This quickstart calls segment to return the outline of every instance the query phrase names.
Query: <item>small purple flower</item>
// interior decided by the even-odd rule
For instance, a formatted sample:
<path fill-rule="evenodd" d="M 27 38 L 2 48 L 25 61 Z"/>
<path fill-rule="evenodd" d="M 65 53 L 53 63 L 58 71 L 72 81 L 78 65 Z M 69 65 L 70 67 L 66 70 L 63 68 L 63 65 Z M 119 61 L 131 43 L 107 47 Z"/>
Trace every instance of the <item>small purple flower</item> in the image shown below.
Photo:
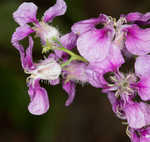
<path fill-rule="evenodd" d="M 30 98 L 30 103 L 28 107 L 29 111 L 33 114 L 38 115 L 42 115 L 40 114 L 46 113 L 49 107 L 49 102 L 46 90 L 44 88 L 40 87 L 39 81 L 42 80 L 46 80 L 50 82 L 53 81 L 59 80 L 59 76 L 61 73 L 61 67 L 56 61 L 54 58 L 50 57 L 38 63 L 33 63 L 32 56 L 33 41 L 31 37 L 29 37 L 29 47 L 28 47 L 25 52 L 24 49 L 21 44 L 16 44 L 16 46 L 20 53 L 22 66 L 26 73 L 31 75 L 27 78 L 27 82 L 29 89 L 28 94 L 29 92 Z"/>
<path fill-rule="evenodd" d="M 34 32 L 36 33 L 36 35 L 40 37 L 42 41 L 43 45 L 44 43 L 45 45 L 46 41 L 52 42 L 52 38 L 59 38 L 60 35 L 58 31 L 55 27 L 52 26 L 47 24 L 47 22 L 52 22 L 53 19 L 57 16 L 63 15 L 65 13 L 66 9 L 66 3 L 62 0 L 57 0 L 56 4 L 48 9 L 44 14 L 44 15 L 41 22 L 38 22 L 37 18 L 36 20 L 37 6 L 33 3 L 29 2 L 25 2 L 19 6 L 19 7 L 13 14 L 15 21 L 21 26 L 17 28 L 12 37 L 12 42 L 15 47 L 15 43 L 23 39 L 30 34 Z M 33 23 L 35 27 L 31 27 L 27 24 L 29 23 Z"/>
<path fill-rule="evenodd" d="M 120 18 L 118 21 L 117 20 L 103 14 L 99 14 L 101 15 L 97 18 L 93 18 L 88 20 L 81 21 L 76 23 L 72 26 L 72 31 L 77 34 L 79 35 L 79 37 L 77 41 L 77 48 L 80 54 L 91 63 L 104 61 L 105 58 L 106 60 L 108 55 L 109 56 L 110 51 L 113 46 L 116 46 L 120 50 L 124 48 L 128 48 L 126 49 L 131 53 L 135 55 L 144 55 L 150 53 L 150 46 L 149 48 L 150 43 L 149 36 L 150 32 L 150 28 L 142 29 L 137 25 L 135 24 L 127 24 L 127 20 L 125 16 Z M 99 29 L 95 28 L 97 27 L 95 26 L 99 24 L 103 24 L 103 28 Z"/>

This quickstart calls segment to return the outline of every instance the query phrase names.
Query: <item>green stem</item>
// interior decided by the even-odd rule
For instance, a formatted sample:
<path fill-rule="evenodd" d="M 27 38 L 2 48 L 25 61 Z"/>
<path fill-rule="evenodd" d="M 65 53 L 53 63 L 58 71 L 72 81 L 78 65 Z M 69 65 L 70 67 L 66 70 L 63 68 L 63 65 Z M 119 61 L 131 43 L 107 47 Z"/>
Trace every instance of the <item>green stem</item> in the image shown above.
<path fill-rule="evenodd" d="M 56 47 L 57 50 L 60 50 L 65 52 L 71 56 L 72 60 L 77 60 L 85 62 L 89 62 L 87 60 L 80 56 L 74 53 L 66 48 L 64 48 L 64 46 L 55 38 L 53 38 L 53 42 L 54 41 L 61 47 Z"/>

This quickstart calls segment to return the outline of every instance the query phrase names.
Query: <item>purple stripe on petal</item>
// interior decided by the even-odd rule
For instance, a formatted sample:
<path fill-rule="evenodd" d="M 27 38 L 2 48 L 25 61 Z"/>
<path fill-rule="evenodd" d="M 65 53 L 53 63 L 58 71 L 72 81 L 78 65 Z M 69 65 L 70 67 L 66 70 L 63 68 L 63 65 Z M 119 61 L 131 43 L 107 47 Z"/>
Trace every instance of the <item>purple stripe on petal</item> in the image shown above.
<path fill-rule="evenodd" d="M 108 55 L 105 59 L 100 62 L 95 62 L 89 63 L 93 66 L 95 66 L 95 69 L 98 73 L 99 71 L 102 72 L 103 74 L 105 73 L 114 71 L 112 72 L 114 72 L 118 71 L 119 67 L 124 63 L 124 59 L 118 46 L 116 46 L 113 44 L 112 44 L 109 51 Z"/>
<path fill-rule="evenodd" d="M 13 16 L 15 20 L 19 25 L 23 25 L 31 22 L 35 22 L 36 24 L 37 20 L 36 17 L 37 7 L 34 3 L 30 2 L 26 2 L 22 3 L 19 7 L 13 14 Z"/>
<path fill-rule="evenodd" d="M 68 98 L 65 103 L 66 106 L 68 106 L 73 102 L 75 95 L 75 86 L 74 82 L 70 81 L 69 82 L 65 82 L 67 83 L 63 82 L 63 88 L 67 93 L 68 94 Z"/>
<path fill-rule="evenodd" d="M 96 62 L 101 61 L 107 56 L 109 51 L 112 38 L 110 30 L 106 28 L 99 30 L 97 30 L 95 29 L 85 33 L 80 36 L 79 37 L 77 41 L 77 48 L 79 52 L 84 58 L 90 62 Z"/>
<path fill-rule="evenodd" d="M 56 4 L 55 5 L 51 7 L 47 10 L 46 11 L 44 14 L 43 19 L 44 22 L 50 22 L 57 16 L 64 15 L 64 13 L 65 13 L 67 8 L 66 4 L 64 0 L 57 0 Z"/>
<path fill-rule="evenodd" d="M 137 25 L 133 25 L 127 28 L 126 29 L 127 33 L 126 35 L 126 39 L 125 43 L 126 47 L 130 53 L 131 52 L 132 54 L 139 55 L 144 55 L 150 53 L 150 37 L 149 39 L 150 32 L 150 28 L 144 29 L 139 28 Z"/>

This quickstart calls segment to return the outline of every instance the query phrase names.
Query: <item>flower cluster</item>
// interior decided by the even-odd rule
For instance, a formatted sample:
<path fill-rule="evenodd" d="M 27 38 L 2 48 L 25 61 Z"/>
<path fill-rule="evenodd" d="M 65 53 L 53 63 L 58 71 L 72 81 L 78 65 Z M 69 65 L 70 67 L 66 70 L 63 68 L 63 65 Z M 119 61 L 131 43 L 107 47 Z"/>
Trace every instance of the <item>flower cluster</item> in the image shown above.
<path fill-rule="evenodd" d="M 66 3 L 62 0 L 57 0 L 56 4 L 48 9 L 44 14 L 41 21 L 38 21 L 36 17 L 37 10 L 37 6 L 30 2 L 25 2 L 19 6 L 19 7 L 13 14 L 14 19 L 20 25 L 13 34 L 11 42 L 15 48 L 19 51 L 21 59 L 22 66 L 26 74 L 30 74 L 27 80 L 28 91 L 30 98 L 30 103 L 28 107 L 29 112 L 35 115 L 40 115 L 46 113 L 49 108 L 49 101 L 47 92 L 44 88 L 40 86 L 40 80 L 46 80 L 51 85 L 55 85 L 59 84 L 61 79 L 63 88 L 68 93 L 68 98 L 65 104 L 67 107 L 71 104 L 75 96 L 75 83 L 88 83 L 97 88 L 102 88 L 103 93 L 107 94 L 109 100 L 112 105 L 112 108 L 117 117 L 127 122 L 127 133 L 132 142 L 145 142 L 150 141 L 150 106 L 148 102 L 150 99 L 150 51 L 150 28 L 145 27 L 150 24 L 150 13 L 143 14 L 135 12 L 120 16 L 118 20 L 104 14 L 100 14 L 97 18 L 93 18 L 75 23 L 71 28 L 71 32 L 64 35 L 61 35 L 58 29 L 50 24 L 56 16 L 59 16 L 64 14 L 66 10 Z M 41 39 L 41 45 L 43 48 L 42 53 L 48 54 L 48 56 L 37 63 L 34 62 L 32 56 L 33 40 L 31 34 L 34 34 Z M 129 67 L 133 69 L 128 72 L 121 71 L 123 66 L 128 66 L 131 60 L 135 62 Z M 29 40 L 29 46 L 26 50 L 21 43 L 27 36 Z M 76 47 L 80 55 L 76 54 L 71 50 Z M 96 27 L 101 24 L 101 29 Z"/>

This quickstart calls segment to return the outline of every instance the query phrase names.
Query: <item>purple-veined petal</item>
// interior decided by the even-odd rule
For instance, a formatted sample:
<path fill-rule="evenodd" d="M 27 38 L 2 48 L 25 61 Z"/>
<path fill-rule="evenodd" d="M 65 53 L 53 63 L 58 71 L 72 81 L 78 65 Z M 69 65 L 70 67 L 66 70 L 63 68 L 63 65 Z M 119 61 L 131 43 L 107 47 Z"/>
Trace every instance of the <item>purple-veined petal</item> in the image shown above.
<path fill-rule="evenodd" d="M 75 86 L 74 82 L 70 81 L 69 82 L 65 82 L 67 83 L 63 82 L 63 88 L 67 93 L 68 94 L 68 98 L 65 103 L 66 106 L 68 106 L 73 102 L 75 95 Z"/>
<path fill-rule="evenodd" d="M 18 50 L 20 54 L 21 62 L 23 69 L 27 70 L 25 71 L 31 70 L 35 68 L 34 64 L 32 60 L 32 54 L 33 42 L 32 37 L 29 37 L 29 46 L 26 50 L 25 52 L 23 45 L 22 47 L 21 43 L 20 45 L 19 42 L 14 42 L 13 44 L 17 50 Z"/>
<path fill-rule="evenodd" d="M 140 80 L 137 85 L 138 89 L 138 93 L 142 100 L 146 101 L 150 100 L 150 80 L 149 76 L 145 76 L 145 77 L 140 78 Z"/>
<path fill-rule="evenodd" d="M 17 42 L 23 39 L 33 32 L 34 32 L 28 25 L 24 25 L 19 27 L 18 27 L 14 33 L 13 33 L 11 41 L 14 46 L 15 46 L 16 42 Z"/>
<path fill-rule="evenodd" d="M 94 66 L 95 66 L 95 69 L 98 73 L 99 71 L 102 72 L 103 74 L 105 73 L 114 71 L 112 72 L 116 72 L 119 68 L 124 62 L 124 59 L 119 48 L 120 47 L 118 47 L 113 44 L 112 44 L 109 51 L 108 55 L 105 59 L 100 62 L 95 62 L 89 63 Z"/>
<path fill-rule="evenodd" d="M 126 34 L 126 39 L 125 43 L 126 47 L 130 53 L 131 52 L 132 54 L 139 55 L 144 55 L 150 53 L 150 37 L 149 39 L 150 32 L 150 28 L 144 29 L 139 28 L 137 25 L 133 25 L 127 28 L 126 29 L 127 33 Z"/>
<path fill-rule="evenodd" d="M 97 68 L 95 66 L 89 65 L 86 70 L 87 78 L 89 83 L 93 86 L 97 88 L 102 88 L 103 86 L 104 85 L 108 83 L 104 80 L 103 75 L 103 71 L 99 69 L 100 70 L 96 71 Z"/>
<path fill-rule="evenodd" d="M 128 22 L 138 23 L 141 24 L 139 23 L 145 24 L 149 24 L 150 16 L 150 12 L 148 12 L 144 14 L 143 14 L 139 12 L 133 12 L 128 14 L 125 16 L 125 17 Z"/>
<path fill-rule="evenodd" d="M 145 56 L 140 56 L 136 58 L 135 67 L 135 72 L 137 76 L 141 77 L 142 76 L 146 76 L 150 75 L 150 55 L 143 55 Z"/>
<path fill-rule="evenodd" d="M 79 37 L 77 41 L 77 48 L 79 52 L 84 58 L 90 62 L 99 62 L 103 60 L 108 54 L 109 51 L 112 38 L 111 33 L 109 30 L 110 29 L 103 28 L 105 29 L 97 30 L 95 29 L 85 33 L 80 36 Z"/>
<path fill-rule="evenodd" d="M 13 13 L 13 17 L 18 24 L 20 25 L 24 25 L 31 22 L 35 22 L 36 24 L 37 20 L 36 17 L 37 7 L 34 3 L 30 2 L 25 2 L 21 4 L 17 10 Z"/>
<path fill-rule="evenodd" d="M 150 125 L 150 108 L 149 104 L 144 103 L 142 102 L 138 103 L 134 102 L 136 103 L 127 104 L 124 109 L 126 116 L 129 126 L 136 129 L 141 128 L 145 126 Z"/>
<path fill-rule="evenodd" d="M 29 103 L 28 109 L 31 114 L 37 115 L 41 115 L 47 112 L 49 108 L 49 101 L 47 93 L 45 89 L 41 87 L 40 88 L 39 80 L 35 80 L 34 83 L 29 85 L 29 90 L 28 92 L 30 96 L 30 105 Z"/>
<path fill-rule="evenodd" d="M 107 22 L 108 17 L 106 15 L 102 14 L 100 14 L 98 18 L 93 18 L 86 20 L 81 21 L 74 24 L 71 28 L 74 33 L 79 35 L 85 32 L 89 31 L 94 28 L 97 24 L 102 23 L 102 24 Z"/>
<path fill-rule="evenodd" d="M 47 10 L 45 11 L 43 19 L 44 22 L 50 22 L 57 16 L 64 15 L 64 13 L 65 13 L 67 8 L 66 4 L 64 0 L 57 0 L 55 5 L 51 7 Z"/>
<path fill-rule="evenodd" d="M 77 36 L 77 35 L 72 32 L 69 33 L 61 37 L 60 40 L 61 44 L 66 48 L 70 50 L 74 48 L 76 46 Z M 66 53 L 60 50 L 55 50 L 56 55 L 60 58 L 63 56 L 67 56 Z"/>

